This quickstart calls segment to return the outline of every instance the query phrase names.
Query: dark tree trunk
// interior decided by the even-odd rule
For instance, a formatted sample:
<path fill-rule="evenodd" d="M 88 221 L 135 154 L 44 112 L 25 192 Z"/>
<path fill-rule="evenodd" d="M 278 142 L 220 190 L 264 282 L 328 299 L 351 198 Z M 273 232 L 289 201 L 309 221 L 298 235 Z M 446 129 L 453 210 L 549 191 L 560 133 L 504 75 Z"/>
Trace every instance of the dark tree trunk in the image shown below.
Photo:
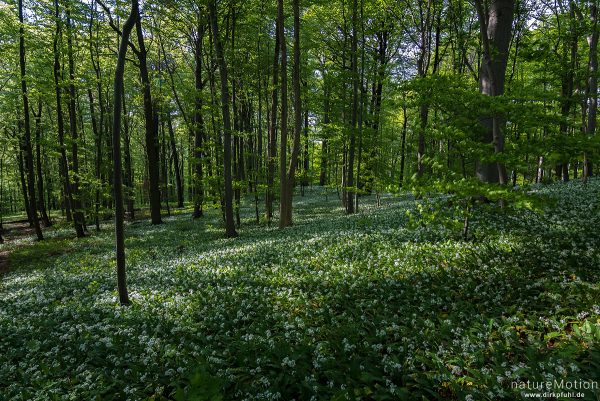
<path fill-rule="evenodd" d="M 132 0 L 132 6 L 130 14 L 123 26 L 121 40 L 119 47 L 118 58 L 115 73 L 114 88 L 113 111 L 113 125 L 112 129 L 113 137 L 113 161 L 114 167 L 113 174 L 114 190 L 115 212 L 115 231 L 116 251 L 117 273 L 117 284 L 120 303 L 123 306 L 130 304 L 126 282 L 125 254 L 124 235 L 124 213 L 122 179 L 120 140 L 121 118 L 122 112 L 121 108 L 124 89 L 124 84 L 123 80 L 125 61 L 129 39 L 134 26 L 139 18 L 139 8 L 137 0 Z"/>
<path fill-rule="evenodd" d="M 17 159 L 18 164 L 19 168 L 19 174 L 21 187 L 23 195 L 24 209 L 26 213 L 30 228 L 33 227 L 33 220 L 31 214 L 31 208 L 30 210 L 28 191 L 26 177 L 23 154 L 24 153 L 22 143 L 19 146 L 19 151 Z"/>
<path fill-rule="evenodd" d="M 277 16 L 278 24 L 278 30 L 280 39 L 279 43 L 281 58 L 281 115 L 280 124 L 281 130 L 279 151 L 280 155 L 280 217 L 279 228 L 285 227 L 285 219 L 287 215 L 286 204 L 288 187 L 287 182 L 287 126 L 288 121 L 287 75 L 287 52 L 285 36 L 284 17 L 284 5 L 283 0 L 278 0 L 278 12 Z"/>
<path fill-rule="evenodd" d="M 406 146 L 407 124 L 408 120 L 407 115 L 407 108 L 404 103 L 402 107 L 403 117 L 403 125 L 401 135 L 401 151 L 400 168 L 399 187 L 402 188 L 404 183 L 405 167 L 405 159 L 406 151 L 405 153 Z"/>
<path fill-rule="evenodd" d="M 202 217 L 203 213 L 204 194 L 203 175 L 203 171 L 204 153 L 203 144 L 206 134 L 206 130 L 202 112 L 203 105 L 202 92 L 204 85 L 202 79 L 202 55 L 205 26 L 203 22 L 199 22 L 197 28 L 194 52 L 195 62 L 195 93 L 194 124 L 193 128 L 194 134 L 194 149 L 193 153 L 194 157 L 194 183 L 195 193 L 193 217 L 196 218 Z"/>
<path fill-rule="evenodd" d="M 355 201 L 354 196 L 355 192 L 354 173 L 354 165 L 356 141 L 356 136 L 358 117 L 359 93 L 358 58 L 358 51 L 357 47 L 358 39 L 358 30 L 357 25 L 358 17 L 357 0 L 353 0 L 352 11 L 352 27 L 351 50 L 351 67 L 353 91 L 351 118 L 351 126 L 348 153 L 348 157 L 347 176 L 345 186 L 347 189 L 346 213 L 351 214 L 355 212 Z"/>
<path fill-rule="evenodd" d="M 96 150 L 97 151 L 95 163 L 95 169 L 97 184 L 96 182 L 95 201 L 95 206 L 94 219 L 96 230 L 99 231 L 100 229 L 100 218 L 99 214 L 100 200 L 100 188 L 101 184 L 100 169 L 100 159 L 99 154 L 101 154 L 100 150 L 101 140 L 101 133 L 98 128 L 98 124 L 96 116 L 94 100 L 92 90 L 88 87 L 88 97 L 90 109 L 92 128 L 94 134 Z"/>
<path fill-rule="evenodd" d="M 124 136 L 123 140 L 125 148 L 124 151 L 124 173 L 126 192 L 127 213 L 129 220 L 133 221 L 135 218 L 135 207 L 134 209 L 135 192 L 133 172 L 133 167 L 131 153 L 131 139 L 129 129 L 129 117 L 127 113 L 125 94 L 120 97 L 122 97 L 123 107 L 122 111 L 123 117 L 123 124 Z"/>
<path fill-rule="evenodd" d="M 321 159 L 321 165 L 319 183 L 320 186 L 324 186 L 327 185 L 328 181 L 328 138 L 322 138 Z M 330 121 L 330 96 L 331 94 L 328 88 L 327 81 L 323 70 L 324 90 L 324 114 L 323 121 L 324 129 L 323 131 L 327 132 Z"/>
<path fill-rule="evenodd" d="M 44 187 L 44 180 L 42 172 L 42 163 L 41 144 L 42 128 L 41 123 L 42 103 L 40 99 L 38 102 L 38 111 L 35 115 L 36 123 L 35 137 L 36 155 L 36 164 L 37 186 L 37 192 L 38 208 L 40 211 L 42 221 L 45 227 L 50 227 L 52 224 L 47 213 L 45 202 Z"/>
<path fill-rule="evenodd" d="M 497 0 L 490 2 L 488 9 L 484 8 L 483 0 L 476 0 L 475 3 L 479 18 L 481 35 L 483 46 L 483 53 L 479 81 L 481 93 L 488 96 L 499 96 L 503 94 L 509 47 L 512 34 L 512 27 L 515 5 L 515 0 Z M 500 115 L 495 113 L 490 117 L 485 117 L 481 121 L 485 129 L 484 134 L 481 139 L 484 143 L 493 144 L 495 154 L 502 154 L 504 150 L 504 138 L 502 130 L 504 123 Z M 485 163 L 477 161 L 477 176 L 482 182 L 506 184 L 507 180 L 506 167 L 501 163 Z"/>
<path fill-rule="evenodd" d="M 274 214 L 273 213 L 275 163 L 275 159 L 277 155 L 277 118 L 278 102 L 279 68 L 280 43 L 282 39 L 280 37 L 279 19 L 276 20 L 276 31 L 272 77 L 271 102 L 271 106 L 268 137 L 267 158 L 267 184 L 265 205 L 266 207 L 266 218 L 269 225 Z"/>
<path fill-rule="evenodd" d="M 161 224 L 161 194 L 160 187 L 158 125 L 158 121 L 153 102 L 151 92 L 149 75 L 147 63 L 147 51 L 145 44 L 141 22 L 141 18 L 139 18 L 139 4 L 135 1 L 133 6 L 137 7 L 136 13 L 138 17 L 136 21 L 136 28 L 138 47 L 137 55 L 143 92 L 143 100 L 145 124 L 145 142 L 148 161 L 149 189 L 149 195 L 151 214 L 151 220 L 152 224 Z"/>
<path fill-rule="evenodd" d="M 178 208 L 184 208 L 184 200 L 183 187 L 182 180 L 179 167 L 179 157 L 176 144 L 172 122 L 170 111 L 167 111 L 167 121 L 169 133 L 169 137 L 173 161 L 175 165 L 175 169 L 174 169 L 176 185 L 177 203 Z"/>
<path fill-rule="evenodd" d="M 229 93 L 227 68 L 219 32 L 217 18 L 216 0 L 211 0 L 209 3 L 209 15 L 214 46 L 219 69 L 221 85 L 221 104 L 223 120 L 223 146 L 224 152 L 223 161 L 225 194 L 224 198 L 225 208 L 225 221 L 226 235 L 228 238 L 237 237 L 237 233 L 235 228 L 233 212 L 233 194 L 231 170 L 231 122 L 229 106 Z"/>
<path fill-rule="evenodd" d="M 294 134 L 291 157 L 285 182 L 280 185 L 286 187 L 285 196 L 280 201 L 282 206 L 280 210 L 280 222 L 279 227 L 283 228 L 293 225 L 292 217 L 293 195 L 295 184 L 295 173 L 298 163 L 302 130 L 302 111 L 300 73 L 300 21 L 299 0 L 293 0 L 292 2 L 294 23 L 293 74 L 292 78 L 294 106 Z M 282 47 L 282 57 L 285 57 L 285 47 Z M 283 28 L 283 10 L 280 16 Z M 282 74 L 286 73 L 282 66 Z M 285 39 L 280 42 L 284 43 Z"/>
<path fill-rule="evenodd" d="M 598 20 L 598 8 L 596 4 L 592 2 L 590 10 L 592 26 L 592 33 L 588 36 L 589 51 L 588 74 L 588 89 L 589 93 L 588 98 L 589 100 L 586 133 L 589 138 L 595 137 L 597 121 L 598 93 L 598 41 L 599 37 Z M 588 177 L 592 176 L 593 171 L 593 167 L 590 155 L 586 151 L 584 158 L 584 165 L 583 178 L 585 182 Z"/>
<path fill-rule="evenodd" d="M 35 231 L 38 240 L 43 240 L 43 236 L 38 218 L 37 211 L 35 188 L 35 181 L 33 153 L 31 143 L 31 133 L 29 109 L 29 101 L 27 87 L 26 76 L 25 53 L 23 7 L 23 0 L 18 1 L 20 27 L 19 30 L 19 58 L 21 85 L 21 92 L 23 104 L 24 136 L 22 139 L 23 144 L 24 158 L 26 170 L 28 189 L 27 193 L 29 200 L 28 208 Z"/>
<path fill-rule="evenodd" d="M 85 236 L 84 229 L 85 222 L 82 208 L 82 204 L 79 191 L 79 171 L 78 148 L 78 137 L 77 126 L 75 82 L 73 44 L 73 29 L 71 23 L 70 10 L 67 6 L 66 12 L 68 51 L 69 77 L 70 78 L 69 87 L 69 119 L 71 139 L 71 170 L 73 173 L 73 183 L 71 189 L 71 204 L 72 208 L 74 225 L 77 237 L 80 238 Z"/>
<path fill-rule="evenodd" d="M 101 191 L 103 185 L 102 168 L 103 152 L 102 143 L 102 139 L 105 134 L 105 105 L 103 97 L 101 73 L 99 62 L 99 39 L 93 40 L 93 26 L 94 18 L 97 12 L 97 2 L 94 0 L 94 8 L 90 13 L 90 50 L 90 59 L 95 73 L 96 81 L 96 86 L 99 114 L 96 118 L 95 111 L 94 99 L 91 88 L 87 91 L 90 102 L 90 106 L 92 117 L 92 122 L 95 138 L 96 153 L 95 168 L 95 176 L 97 181 L 95 195 L 95 221 L 96 229 L 100 230 L 100 217 Z"/>

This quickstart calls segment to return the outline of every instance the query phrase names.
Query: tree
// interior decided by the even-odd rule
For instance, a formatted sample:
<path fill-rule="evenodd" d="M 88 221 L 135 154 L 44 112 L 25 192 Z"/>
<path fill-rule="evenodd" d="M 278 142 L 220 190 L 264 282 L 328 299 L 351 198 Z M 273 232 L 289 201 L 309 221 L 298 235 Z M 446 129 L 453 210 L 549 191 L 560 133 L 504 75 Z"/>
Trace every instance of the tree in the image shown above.
<path fill-rule="evenodd" d="M 115 235 L 116 251 L 117 273 L 117 283 L 120 305 L 125 306 L 130 304 L 126 282 L 125 252 L 124 237 L 124 207 L 121 160 L 120 138 L 122 107 L 122 99 L 124 92 L 124 73 L 125 61 L 131 33 L 139 18 L 139 5 L 137 0 L 132 0 L 130 13 L 123 27 L 115 72 L 113 99 L 113 122 L 112 126 L 113 134 L 113 153 L 114 169 L 113 174 L 115 209 Z"/>
<path fill-rule="evenodd" d="M 138 49 L 136 52 L 142 86 L 145 124 L 145 142 L 148 161 L 149 187 L 149 191 L 151 218 L 152 224 L 161 224 L 161 194 L 160 189 L 158 127 L 158 116 L 152 99 L 150 79 L 148 70 L 147 55 L 141 18 L 142 17 L 138 17 L 135 24 L 137 37 Z M 140 15 L 138 2 L 133 3 L 137 7 L 136 14 Z"/>
<path fill-rule="evenodd" d="M 231 169 L 231 121 L 229 107 L 229 88 L 226 62 L 224 56 L 218 26 L 217 15 L 216 0 L 210 0 L 208 6 L 213 42 L 220 74 L 221 90 L 221 108 L 223 120 L 223 148 L 224 150 L 223 161 L 225 193 L 225 224 L 226 236 L 229 238 L 238 237 L 235 227 L 233 213 L 233 195 Z"/>
<path fill-rule="evenodd" d="M 69 81 L 69 101 L 68 105 L 69 113 L 69 123 L 71 138 L 71 150 L 70 169 L 73 174 L 73 182 L 70 189 L 71 199 L 71 205 L 74 225 L 77 237 L 80 238 L 85 236 L 84 229 L 85 220 L 82 208 L 81 195 L 79 191 L 79 172 L 78 139 L 77 116 L 76 108 L 75 67 L 73 45 L 73 28 L 71 23 L 70 4 L 66 9 L 68 59 Z"/>
<path fill-rule="evenodd" d="M 492 0 L 488 3 L 483 0 L 475 0 L 475 6 L 478 14 L 483 51 L 480 73 L 480 90 L 482 94 L 494 97 L 503 95 L 504 91 L 505 74 L 508 60 L 508 51 L 512 34 L 512 25 L 514 14 L 515 0 Z M 493 143 L 494 152 L 500 156 L 504 151 L 503 119 L 497 112 L 491 117 L 486 117 L 481 120 L 486 130 L 481 139 L 483 143 Z M 482 182 L 498 182 L 502 184 L 507 184 L 506 168 L 502 162 L 491 163 L 477 162 L 477 175 Z"/>
<path fill-rule="evenodd" d="M 20 24 L 19 29 L 19 59 L 21 86 L 21 91 L 23 108 L 24 136 L 22 140 L 22 145 L 25 161 L 27 180 L 27 193 L 29 200 L 28 204 L 30 216 L 34 226 L 36 234 L 38 240 L 43 240 L 43 236 L 40 225 L 37 210 L 35 188 L 34 163 L 31 142 L 31 131 L 29 109 L 29 98 L 27 88 L 25 50 L 25 40 L 23 10 L 23 0 L 18 0 L 18 6 L 19 20 Z"/>
<path fill-rule="evenodd" d="M 302 115 L 301 98 L 300 75 L 300 23 L 299 0 L 293 0 L 294 28 L 294 43 L 293 56 L 294 60 L 293 71 L 294 124 L 294 135 L 291 155 L 289 165 L 286 173 L 283 161 L 281 167 L 284 172 L 281 183 L 280 214 L 280 219 L 279 228 L 284 228 L 292 225 L 292 205 L 295 182 L 295 173 L 298 162 L 302 129 Z M 283 1 L 280 0 L 278 10 L 281 10 L 281 14 L 277 13 L 281 29 L 283 26 Z M 282 135 L 281 157 L 285 162 L 286 145 L 283 141 Z M 281 47 L 282 57 L 285 57 L 285 46 Z M 282 60 L 282 76 L 286 74 L 283 66 L 284 62 Z M 286 43 L 284 38 L 280 43 Z M 285 95 L 282 88 L 282 96 Z M 283 32 L 281 34 L 283 38 Z"/>

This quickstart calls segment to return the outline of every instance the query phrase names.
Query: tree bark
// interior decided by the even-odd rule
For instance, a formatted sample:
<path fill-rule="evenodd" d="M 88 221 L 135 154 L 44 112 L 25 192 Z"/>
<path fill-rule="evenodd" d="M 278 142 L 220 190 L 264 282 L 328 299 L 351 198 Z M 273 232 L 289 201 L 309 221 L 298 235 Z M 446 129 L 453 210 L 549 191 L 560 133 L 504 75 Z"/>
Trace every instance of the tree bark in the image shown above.
<path fill-rule="evenodd" d="M 23 106 L 24 132 L 24 137 L 22 138 L 24 155 L 26 170 L 29 202 L 28 207 L 31 218 L 35 231 L 38 240 L 43 240 L 43 236 L 38 218 L 37 211 L 35 188 L 34 163 L 31 142 L 31 133 L 29 109 L 29 101 L 26 77 L 25 44 L 24 37 L 23 0 L 18 0 L 18 9 L 20 25 L 19 30 L 19 58 L 21 85 L 21 91 Z"/>
<path fill-rule="evenodd" d="M 359 93 L 358 58 L 357 41 L 358 43 L 358 30 L 357 25 L 358 17 L 357 0 L 353 0 L 352 11 L 352 27 L 351 50 L 351 69 L 353 89 L 351 120 L 351 126 L 349 142 L 348 157 L 347 176 L 345 186 L 347 190 L 346 213 L 351 214 L 355 212 L 355 201 L 354 196 L 355 192 L 354 185 L 354 165 L 356 141 L 356 136 L 358 116 Z"/>
<path fill-rule="evenodd" d="M 588 98 L 588 110 L 586 133 L 589 139 L 596 134 L 598 98 L 598 41 L 599 37 L 598 20 L 598 6 L 593 2 L 591 5 L 590 14 L 592 25 L 592 31 L 588 38 L 589 51 L 588 74 L 588 89 L 589 93 Z M 589 152 L 586 151 L 584 155 L 584 166 L 583 177 L 584 183 L 593 173 L 593 166 L 589 156 Z"/>
<path fill-rule="evenodd" d="M 67 33 L 68 58 L 69 78 L 69 122 L 71 138 L 71 170 L 73 174 L 73 182 L 71 188 L 71 202 L 74 225 L 77 237 L 81 238 L 85 236 L 84 229 L 85 222 L 79 190 L 79 171 L 78 148 L 78 135 L 77 126 L 75 82 L 73 46 L 73 29 L 71 23 L 70 10 L 67 5 L 66 11 Z"/>
<path fill-rule="evenodd" d="M 265 200 L 265 216 L 268 224 L 270 224 L 273 214 L 275 163 L 275 159 L 277 156 L 277 119 L 278 101 L 279 67 L 280 39 L 279 19 L 276 20 L 276 32 L 274 54 L 272 69 L 271 108 L 269 126 L 267 152 L 267 186 Z"/>
<path fill-rule="evenodd" d="M 224 178 L 225 194 L 224 198 L 225 208 L 225 222 L 226 236 L 230 238 L 238 236 L 235 228 L 233 212 L 233 194 L 231 168 L 231 122 L 229 106 L 229 93 L 227 67 L 219 34 L 217 17 L 216 0 L 211 0 L 208 5 L 213 41 L 220 74 L 221 90 L 221 103 L 223 122 L 223 143 L 224 154 L 223 158 Z"/>
<path fill-rule="evenodd" d="M 43 224 L 46 227 L 50 227 L 52 224 L 47 213 L 44 197 L 44 181 L 42 171 L 41 139 L 42 133 L 41 119 L 42 109 L 42 103 L 40 99 L 38 102 L 38 110 L 37 114 L 34 114 L 36 121 L 35 140 L 36 164 L 37 186 L 37 194 L 38 208 L 40 212 Z"/>
<path fill-rule="evenodd" d="M 206 134 L 206 130 L 202 112 L 203 105 L 202 92 L 204 85 L 202 79 L 202 58 L 203 42 L 205 27 L 204 23 L 199 22 L 196 32 L 195 49 L 194 47 L 195 67 L 194 73 L 195 79 L 195 93 L 194 124 L 193 128 L 194 132 L 194 149 L 193 153 L 194 157 L 194 178 L 195 194 L 193 218 L 198 218 L 203 216 L 204 191 L 203 178 L 203 165 L 204 153 L 203 144 Z"/>
<path fill-rule="evenodd" d="M 281 95 L 280 144 L 279 148 L 280 158 L 280 164 L 279 168 L 280 178 L 280 217 L 279 228 L 284 228 L 287 214 L 287 193 L 288 189 L 287 180 L 287 125 L 288 121 L 287 74 L 287 51 L 285 35 L 284 18 L 284 5 L 283 0 L 278 0 L 278 12 L 277 16 L 278 24 L 277 23 L 280 40 L 279 42 L 281 58 Z"/>
<path fill-rule="evenodd" d="M 132 0 L 132 5 L 130 14 L 123 27 L 116 68 L 115 71 L 114 90 L 113 109 L 113 125 L 112 129 L 113 137 L 113 162 L 114 166 L 113 175 L 115 207 L 115 231 L 117 274 L 117 284 L 120 303 L 123 307 L 130 304 L 127 290 L 126 279 L 124 233 L 124 213 L 122 179 L 120 140 L 121 119 L 122 111 L 121 107 L 124 90 L 124 84 L 123 80 L 125 61 L 129 39 L 134 26 L 139 18 L 139 8 L 137 0 Z"/>
<path fill-rule="evenodd" d="M 145 124 L 145 140 L 148 163 L 149 187 L 149 195 L 151 214 L 151 221 L 154 225 L 162 223 L 161 214 L 161 193 L 160 188 L 158 126 L 158 121 L 152 98 L 151 92 L 149 75 L 147 63 L 147 52 L 142 27 L 138 2 L 134 1 L 133 5 L 137 7 L 136 12 L 138 16 L 136 20 L 136 30 L 138 46 L 138 50 L 137 54 L 141 80 L 143 91 L 143 100 Z"/>
<path fill-rule="evenodd" d="M 285 199 L 282 195 L 280 202 L 282 204 L 279 228 L 284 228 L 292 225 L 293 221 L 292 219 L 293 195 L 295 184 L 295 174 L 298 163 L 302 130 L 302 108 L 300 78 L 300 23 L 299 0 L 293 0 L 292 4 L 294 19 L 294 42 L 293 57 L 294 61 L 293 70 L 293 78 L 294 114 L 294 134 L 291 157 L 285 181 L 281 185 L 286 187 L 285 192 Z M 285 48 L 282 46 L 282 55 L 285 55 Z M 282 74 L 286 73 L 282 66 Z M 286 42 L 283 39 L 282 43 Z"/>
<path fill-rule="evenodd" d="M 483 0 L 474 0 L 480 23 L 480 31 L 483 47 L 483 52 L 479 83 L 481 93 L 488 96 L 501 96 L 504 92 L 504 86 L 510 41 L 512 36 L 512 24 L 514 16 L 515 0 L 493 0 L 486 11 Z M 481 139 L 483 143 L 492 144 L 496 155 L 501 155 L 504 151 L 504 138 L 502 130 L 504 122 L 498 113 L 493 113 L 492 117 L 484 117 L 481 121 L 485 131 Z M 483 182 L 506 184 L 507 180 L 506 168 L 502 162 L 488 163 L 477 161 L 477 177 Z"/>

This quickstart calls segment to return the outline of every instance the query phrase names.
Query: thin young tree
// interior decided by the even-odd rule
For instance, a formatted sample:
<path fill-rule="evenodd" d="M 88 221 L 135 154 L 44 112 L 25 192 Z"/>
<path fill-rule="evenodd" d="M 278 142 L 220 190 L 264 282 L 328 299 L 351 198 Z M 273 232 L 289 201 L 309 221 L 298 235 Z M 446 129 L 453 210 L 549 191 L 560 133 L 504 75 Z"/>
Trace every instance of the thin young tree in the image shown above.
<path fill-rule="evenodd" d="M 69 84 L 68 97 L 69 101 L 68 106 L 70 131 L 71 137 L 71 163 L 70 168 L 73 173 L 73 182 L 71 188 L 71 205 L 74 225 L 77 237 L 81 238 L 85 236 L 84 229 L 85 222 L 79 190 L 79 169 L 78 146 L 78 135 L 76 105 L 75 74 L 75 67 L 73 45 L 73 29 L 70 11 L 70 3 L 66 8 L 67 38 Z"/>
<path fill-rule="evenodd" d="M 285 193 L 282 191 L 281 205 L 280 228 L 284 228 L 292 225 L 292 212 L 293 194 L 295 183 L 295 173 L 298 162 L 302 129 L 302 116 L 301 97 L 300 74 L 300 23 L 299 0 L 293 0 L 292 5 L 294 17 L 294 42 L 293 57 L 294 61 L 292 78 L 294 109 L 294 136 L 290 161 L 284 182 L 281 183 L 282 189 L 285 185 Z"/>
<path fill-rule="evenodd" d="M 137 0 L 132 0 L 131 7 L 131 11 L 123 27 L 115 72 L 113 100 L 113 124 L 112 128 L 113 138 L 113 162 L 114 168 L 113 172 L 115 211 L 115 231 L 117 274 L 117 283 L 120 305 L 125 306 L 130 304 L 126 282 L 125 254 L 124 235 L 124 204 L 122 176 L 120 138 L 122 108 L 122 100 L 124 93 L 124 73 L 125 61 L 129 39 L 134 26 L 139 18 L 139 6 Z"/>
<path fill-rule="evenodd" d="M 216 0 L 211 0 L 208 5 L 210 22 L 214 47 L 219 71 L 221 87 L 221 104 L 223 123 L 223 164 L 224 174 L 223 172 L 225 191 L 224 197 L 225 209 L 225 222 L 226 236 L 229 238 L 238 237 L 235 227 L 233 209 L 233 194 L 231 168 L 231 161 L 232 157 L 231 146 L 231 121 L 229 105 L 229 86 L 228 81 L 227 66 L 220 37 L 218 26 Z"/>
<path fill-rule="evenodd" d="M 22 138 L 27 179 L 27 190 L 29 201 L 28 205 L 30 214 L 38 240 L 43 240 L 43 236 L 38 217 L 37 210 L 35 188 L 34 163 L 31 141 L 31 131 L 29 109 L 29 98 L 27 89 L 26 72 L 25 43 L 23 9 L 23 0 L 18 0 L 18 10 L 20 26 L 19 27 L 19 59 L 21 86 L 21 93 L 23 105 L 24 137 Z"/>

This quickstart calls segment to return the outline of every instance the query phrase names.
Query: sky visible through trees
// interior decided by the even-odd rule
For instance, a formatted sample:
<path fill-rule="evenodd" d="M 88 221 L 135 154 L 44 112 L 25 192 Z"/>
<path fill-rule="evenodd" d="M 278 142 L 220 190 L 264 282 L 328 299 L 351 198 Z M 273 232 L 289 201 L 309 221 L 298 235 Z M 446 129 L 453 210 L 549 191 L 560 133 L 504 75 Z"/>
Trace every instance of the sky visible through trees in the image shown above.
<path fill-rule="evenodd" d="M 527 391 L 510 383 L 538 380 L 592 381 L 600 376 L 600 314 L 598 209 L 600 137 L 597 132 L 598 82 L 598 0 L 248 0 L 119 1 L 111 0 L 4 0 L 0 2 L 0 355 L 0 399 L 215 399 L 522 399 Z M 597 399 L 599 392 L 588 388 L 582 398 Z M 420 346 L 411 325 L 424 337 Z M 59 355 L 66 343 L 75 349 Z M 123 332 L 131 329 L 135 345 Z"/>

